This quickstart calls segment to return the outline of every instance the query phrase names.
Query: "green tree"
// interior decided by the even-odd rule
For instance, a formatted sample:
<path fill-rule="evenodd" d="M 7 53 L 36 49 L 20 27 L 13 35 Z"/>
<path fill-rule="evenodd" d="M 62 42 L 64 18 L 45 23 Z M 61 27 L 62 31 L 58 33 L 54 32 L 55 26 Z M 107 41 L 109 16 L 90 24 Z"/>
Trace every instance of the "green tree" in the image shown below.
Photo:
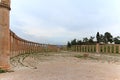
<path fill-rule="evenodd" d="M 86 36 L 84 39 L 83 37 L 83 42 L 87 43 L 89 40 Z"/>
<path fill-rule="evenodd" d="M 76 39 L 75 39 L 71 41 L 71 45 L 76 45 L 77 43 Z"/>
<path fill-rule="evenodd" d="M 105 43 L 111 42 L 112 44 L 113 40 L 113 35 L 112 37 L 111 33 L 107 32 L 104 34 L 104 39 Z"/>
<path fill-rule="evenodd" d="M 100 37 L 99 42 L 105 42 L 104 39 L 104 37 L 101 33 Z"/>
<path fill-rule="evenodd" d="M 91 44 L 94 43 L 94 38 L 96 38 L 91 36 L 89 40 L 87 41 Z"/>
<path fill-rule="evenodd" d="M 67 47 L 70 48 L 71 48 L 71 44 L 68 40 Z"/>
<path fill-rule="evenodd" d="M 97 43 L 101 42 L 100 41 L 100 35 L 98 31 L 96 35 Z"/>
<path fill-rule="evenodd" d="M 77 45 L 82 45 L 82 41 L 80 40 L 78 40 L 77 43 Z"/>
<path fill-rule="evenodd" d="M 118 36 L 114 38 L 115 45 L 116 44 L 120 44 L 120 37 Z"/>

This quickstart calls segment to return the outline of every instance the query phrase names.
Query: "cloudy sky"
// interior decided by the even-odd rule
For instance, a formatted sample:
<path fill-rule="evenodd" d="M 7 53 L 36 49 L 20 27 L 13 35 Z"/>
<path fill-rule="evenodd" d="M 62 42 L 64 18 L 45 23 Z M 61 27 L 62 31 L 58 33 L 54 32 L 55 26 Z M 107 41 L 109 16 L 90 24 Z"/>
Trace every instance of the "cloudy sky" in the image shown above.
<path fill-rule="evenodd" d="M 98 31 L 101 33 L 108 32 L 112 33 L 112 35 L 116 36 L 120 35 L 120 0 L 11 0 L 11 9 L 12 7 L 11 14 L 11 21 L 10 27 L 16 34 L 25 39 L 33 41 L 42 43 L 61 44 L 66 44 L 66 42 L 74 38 L 81 39 L 84 37 L 95 36 Z"/>

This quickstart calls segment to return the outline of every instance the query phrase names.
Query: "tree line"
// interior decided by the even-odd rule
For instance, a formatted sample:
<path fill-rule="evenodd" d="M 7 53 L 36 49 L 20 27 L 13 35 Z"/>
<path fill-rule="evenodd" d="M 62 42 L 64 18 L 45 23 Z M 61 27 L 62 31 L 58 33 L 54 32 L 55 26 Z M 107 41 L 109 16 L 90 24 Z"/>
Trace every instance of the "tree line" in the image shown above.
<path fill-rule="evenodd" d="M 120 44 L 120 36 L 114 37 L 113 37 L 111 33 L 107 32 L 103 33 L 105 34 L 100 34 L 98 31 L 95 38 L 94 36 L 90 36 L 90 38 L 85 37 L 81 40 L 74 39 L 70 41 L 68 41 L 67 46 L 67 47 L 71 47 L 73 45 L 92 45 L 97 43 L 104 44 L 108 44 L 112 43 L 116 44 Z M 96 38 L 96 41 L 95 39 Z"/>

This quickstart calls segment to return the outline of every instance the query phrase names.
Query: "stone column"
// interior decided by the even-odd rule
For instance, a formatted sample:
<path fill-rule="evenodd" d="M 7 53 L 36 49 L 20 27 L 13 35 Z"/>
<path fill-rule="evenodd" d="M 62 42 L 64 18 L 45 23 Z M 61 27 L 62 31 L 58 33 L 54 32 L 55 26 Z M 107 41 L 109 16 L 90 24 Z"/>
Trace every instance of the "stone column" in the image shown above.
<path fill-rule="evenodd" d="M 97 43 L 96 46 L 96 53 L 99 53 L 100 47 L 99 48 L 99 43 Z"/>
<path fill-rule="evenodd" d="M 12 48 L 13 38 L 12 34 L 13 35 L 11 31 L 10 32 L 10 57 L 12 57 Z"/>
<path fill-rule="evenodd" d="M 37 42 L 36 46 L 37 44 L 36 51 L 38 54 L 38 48 L 39 46 Z"/>
<path fill-rule="evenodd" d="M 104 45 L 102 45 L 102 53 L 104 53 L 105 52 L 104 47 Z"/>
<path fill-rule="evenodd" d="M 116 53 L 116 44 L 114 44 L 114 53 Z"/>
<path fill-rule="evenodd" d="M 119 54 L 120 52 L 120 44 L 119 46 Z"/>
<path fill-rule="evenodd" d="M 91 54 L 91 45 L 89 45 L 89 50 Z"/>
<path fill-rule="evenodd" d="M 12 56 L 16 56 L 14 55 L 15 53 L 14 47 L 15 45 L 15 41 L 14 34 L 13 32 L 12 39 Z"/>
<path fill-rule="evenodd" d="M 110 45 L 110 53 L 112 53 L 112 45 Z"/>
<path fill-rule="evenodd" d="M 25 50 L 24 48 L 25 52 L 24 50 L 25 54 L 27 52 L 26 49 L 27 51 L 26 45 L 26 41 L 24 41 L 24 46 Z"/>
<path fill-rule="evenodd" d="M 106 53 L 108 53 L 108 46 L 110 45 L 106 45 Z"/>
<path fill-rule="evenodd" d="M 0 5 L 0 68 L 6 69 L 10 69 L 9 59 L 10 57 L 10 37 L 9 22 L 9 18 L 10 4 L 10 0 L 1 0 Z"/>
<path fill-rule="evenodd" d="M 32 45 L 30 41 L 29 44 L 29 50 L 28 48 L 29 52 L 30 54 L 31 52 Z"/>
<path fill-rule="evenodd" d="M 29 43 L 26 41 L 27 45 L 26 43 L 27 50 L 27 53 L 29 53 Z"/>
<path fill-rule="evenodd" d="M 75 51 L 78 52 L 78 45 L 75 45 Z"/>

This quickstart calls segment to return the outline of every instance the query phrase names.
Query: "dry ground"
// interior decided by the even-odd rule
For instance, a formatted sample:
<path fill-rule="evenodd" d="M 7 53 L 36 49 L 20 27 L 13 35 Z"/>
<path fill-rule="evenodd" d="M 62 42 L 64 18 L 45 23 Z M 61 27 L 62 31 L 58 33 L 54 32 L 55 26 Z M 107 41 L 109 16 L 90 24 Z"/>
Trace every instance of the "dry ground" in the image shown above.
<path fill-rule="evenodd" d="M 58 53 L 46 53 L 28 54 L 22 55 L 12 58 L 11 61 L 12 68 L 11 69 L 15 71 L 13 72 L 12 72 L 0 74 L 0 80 L 120 80 L 120 55 L 118 54 L 98 54 L 92 53 L 87 57 L 83 57 L 83 53 L 67 52 L 62 52 Z"/>

